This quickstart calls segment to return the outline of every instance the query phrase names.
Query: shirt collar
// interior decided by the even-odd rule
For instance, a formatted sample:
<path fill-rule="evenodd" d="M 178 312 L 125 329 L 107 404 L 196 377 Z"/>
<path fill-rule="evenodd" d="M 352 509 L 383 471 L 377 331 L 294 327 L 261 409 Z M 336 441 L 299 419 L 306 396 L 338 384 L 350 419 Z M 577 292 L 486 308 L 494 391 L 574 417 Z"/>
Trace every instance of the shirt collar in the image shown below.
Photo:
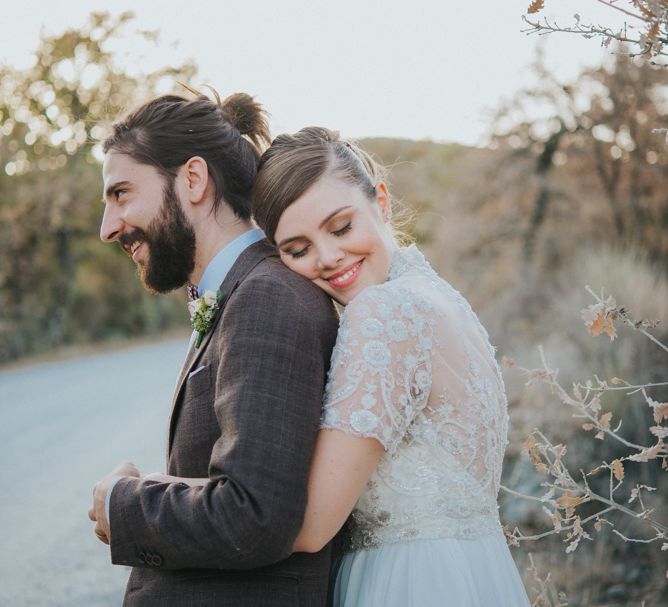
<path fill-rule="evenodd" d="M 251 245 L 265 238 L 263 231 L 258 228 L 253 228 L 237 237 L 229 243 L 218 253 L 214 257 L 205 268 L 198 286 L 198 296 L 202 296 L 207 291 L 216 292 L 224 280 L 228 273 L 242 252 Z"/>

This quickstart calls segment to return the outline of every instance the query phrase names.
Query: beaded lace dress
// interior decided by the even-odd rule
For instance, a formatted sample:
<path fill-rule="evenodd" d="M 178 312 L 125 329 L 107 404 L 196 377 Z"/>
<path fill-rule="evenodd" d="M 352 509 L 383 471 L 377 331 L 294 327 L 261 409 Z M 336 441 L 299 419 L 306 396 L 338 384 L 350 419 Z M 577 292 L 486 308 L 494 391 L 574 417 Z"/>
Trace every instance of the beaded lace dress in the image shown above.
<path fill-rule="evenodd" d="M 347 548 L 353 559 L 355 552 L 399 546 L 424 540 L 474 540 L 493 536 L 519 580 L 503 538 L 498 515 L 497 499 L 508 426 L 507 404 L 502 377 L 486 332 L 466 300 L 454 288 L 436 274 L 415 245 L 395 252 L 386 282 L 364 289 L 343 311 L 327 384 L 321 426 L 379 440 L 386 450 L 357 503 L 347 526 Z M 373 592 L 361 603 L 359 597 L 338 598 L 339 605 L 387 604 L 388 597 L 372 599 Z M 365 570 L 367 590 L 377 584 L 382 572 Z M 519 596 L 524 592 L 519 581 Z M 478 605 L 473 599 L 465 604 Z M 348 570 L 355 562 L 348 560 Z M 458 603 L 434 602 L 443 605 Z"/>

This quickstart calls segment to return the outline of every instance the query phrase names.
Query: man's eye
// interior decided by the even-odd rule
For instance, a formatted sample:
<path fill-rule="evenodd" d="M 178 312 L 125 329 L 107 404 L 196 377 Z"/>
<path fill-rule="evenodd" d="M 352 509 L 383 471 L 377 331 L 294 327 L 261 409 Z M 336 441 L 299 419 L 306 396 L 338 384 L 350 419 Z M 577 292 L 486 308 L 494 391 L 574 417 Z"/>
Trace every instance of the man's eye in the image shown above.
<path fill-rule="evenodd" d="M 353 223 L 349 222 L 341 228 L 337 230 L 336 230 L 332 233 L 337 236 L 342 236 L 349 232 L 352 227 L 352 224 Z"/>

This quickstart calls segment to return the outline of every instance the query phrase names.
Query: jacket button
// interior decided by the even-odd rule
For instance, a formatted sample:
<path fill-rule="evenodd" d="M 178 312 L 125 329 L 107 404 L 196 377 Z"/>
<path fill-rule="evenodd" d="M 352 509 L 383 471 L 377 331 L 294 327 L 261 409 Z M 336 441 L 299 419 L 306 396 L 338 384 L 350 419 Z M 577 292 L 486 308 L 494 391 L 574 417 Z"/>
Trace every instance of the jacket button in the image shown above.
<path fill-rule="evenodd" d="M 138 556 L 138 559 L 141 564 L 146 564 L 147 562 L 147 556 L 145 552 L 140 552 Z"/>

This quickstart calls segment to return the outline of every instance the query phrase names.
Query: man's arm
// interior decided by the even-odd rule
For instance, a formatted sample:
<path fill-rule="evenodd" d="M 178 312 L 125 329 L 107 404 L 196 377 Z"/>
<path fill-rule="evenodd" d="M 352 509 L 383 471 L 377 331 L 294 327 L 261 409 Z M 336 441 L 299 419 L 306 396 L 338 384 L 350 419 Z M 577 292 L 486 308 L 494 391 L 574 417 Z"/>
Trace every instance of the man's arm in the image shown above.
<path fill-rule="evenodd" d="M 208 348 L 217 347 L 220 353 L 214 405 L 221 431 L 209 461 L 209 481 L 202 486 L 127 478 L 120 479 L 112 492 L 110 512 L 112 561 L 117 564 L 147 566 L 140 556 L 147 551 L 161 558 L 150 560 L 165 568 L 252 568 L 272 563 L 289 556 L 303 519 L 309 466 L 320 416 L 325 371 L 333 339 L 323 333 L 335 331 L 334 311 L 322 300 L 320 307 L 305 304 L 298 292 L 265 275 L 246 280 L 229 300 L 217 329 L 224 338 L 211 340 Z"/>

